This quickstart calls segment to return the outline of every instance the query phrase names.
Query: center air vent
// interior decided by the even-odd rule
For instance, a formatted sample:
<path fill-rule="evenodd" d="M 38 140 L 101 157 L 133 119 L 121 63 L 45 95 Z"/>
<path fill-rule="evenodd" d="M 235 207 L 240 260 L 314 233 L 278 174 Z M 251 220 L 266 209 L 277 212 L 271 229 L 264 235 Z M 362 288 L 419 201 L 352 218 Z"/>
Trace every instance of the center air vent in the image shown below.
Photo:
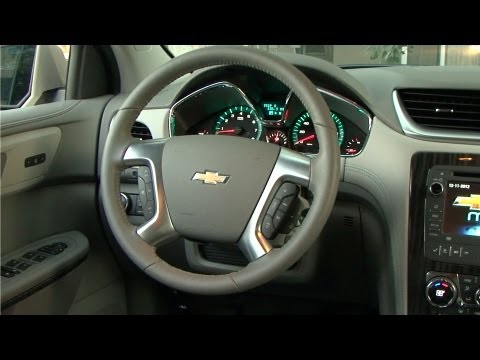
<path fill-rule="evenodd" d="M 405 89 L 398 91 L 402 103 L 406 111 L 413 121 L 420 125 L 428 128 L 476 131 L 480 131 L 480 91 L 474 90 L 467 90 Z"/>
<path fill-rule="evenodd" d="M 133 137 L 138 138 L 142 140 L 147 140 L 152 139 L 152 135 L 148 127 L 144 124 L 140 122 L 136 121 L 132 127 L 131 133 Z"/>

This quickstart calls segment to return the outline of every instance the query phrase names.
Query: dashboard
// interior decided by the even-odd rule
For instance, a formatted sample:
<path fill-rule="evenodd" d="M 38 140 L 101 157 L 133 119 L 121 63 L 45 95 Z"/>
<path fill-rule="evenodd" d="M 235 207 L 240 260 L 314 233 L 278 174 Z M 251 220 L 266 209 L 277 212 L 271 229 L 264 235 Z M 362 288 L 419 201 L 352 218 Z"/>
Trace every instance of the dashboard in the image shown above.
<path fill-rule="evenodd" d="M 306 154 L 317 154 L 322 145 L 318 142 L 314 127 L 309 114 L 296 95 L 280 85 L 266 87 L 266 91 L 250 94 L 247 87 L 246 92 L 238 86 L 228 81 L 220 81 L 200 88 L 183 97 L 173 105 L 170 111 L 169 131 L 171 136 L 194 135 L 211 135 L 238 136 L 271 143 Z M 338 142 L 342 156 L 355 156 L 361 152 L 367 140 L 372 121 L 368 112 L 358 104 L 342 96 L 322 88 L 318 88 L 330 109 L 330 117 L 337 130 Z"/>
<path fill-rule="evenodd" d="M 317 87 L 330 109 L 332 122 L 336 124 L 341 156 L 341 177 L 336 214 L 340 216 L 333 229 L 332 243 L 341 244 L 342 249 L 351 249 L 357 238 L 349 233 L 342 236 L 340 231 L 353 229 L 352 222 L 371 234 L 362 234 L 369 260 L 381 280 L 378 287 L 380 313 L 426 313 L 425 287 L 432 279 L 426 277 L 431 269 L 445 277 L 457 275 L 453 282 L 461 293 L 458 275 L 470 276 L 466 268 L 440 267 L 446 264 L 424 258 L 424 208 L 428 170 L 434 165 L 451 166 L 457 159 L 478 160 L 478 132 L 445 130 L 417 125 L 410 113 L 411 107 L 396 93 L 417 88 L 418 96 L 434 96 L 436 102 L 443 99 L 461 101 L 464 90 L 478 91 L 480 69 L 439 67 L 381 67 L 342 69 L 311 58 L 296 55 L 284 58 L 300 69 Z M 288 88 L 270 76 L 248 69 L 232 66 L 219 66 L 191 74 L 170 85 L 150 102 L 138 118 L 150 131 L 154 139 L 170 136 L 201 135 L 243 136 L 254 141 L 267 141 L 307 154 L 313 154 L 322 150 L 322 144 L 315 145 L 305 108 Z M 222 249 L 222 261 L 233 261 L 226 263 L 219 261 L 217 248 L 202 247 L 185 242 L 185 250 L 189 264 L 196 271 L 211 273 L 237 270 L 233 264 L 235 254 Z M 344 205 L 353 204 L 360 206 L 361 214 L 357 217 Z M 119 105 L 107 108 L 108 119 L 112 118 Z M 339 263 L 345 252 L 335 250 L 335 264 Z M 278 281 L 293 282 L 291 272 Z M 128 193 L 130 184 L 122 183 L 122 191 Z M 420 98 L 418 103 L 432 104 L 432 100 Z M 353 138 L 359 139 L 356 148 L 350 145 Z M 312 264 L 317 264 L 318 259 L 312 254 Z M 381 222 L 381 229 L 371 225 Z M 352 295 L 352 290 L 348 289 L 345 294 Z M 119 96 L 118 105 L 125 99 Z M 135 196 L 130 203 L 137 204 Z M 448 310 L 458 310 L 453 305 Z"/>

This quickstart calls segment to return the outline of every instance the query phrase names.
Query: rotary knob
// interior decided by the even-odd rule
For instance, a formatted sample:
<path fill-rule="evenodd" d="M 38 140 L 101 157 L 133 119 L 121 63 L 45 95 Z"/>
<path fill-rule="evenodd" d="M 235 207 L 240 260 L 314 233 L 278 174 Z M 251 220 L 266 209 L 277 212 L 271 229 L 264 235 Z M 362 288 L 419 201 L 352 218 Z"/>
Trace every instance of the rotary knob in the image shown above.
<path fill-rule="evenodd" d="M 428 302 L 433 306 L 439 308 L 445 308 L 453 304 L 457 298 L 458 292 L 456 287 L 452 280 L 448 278 L 444 277 L 435 277 L 429 281 L 426 287 L 426 297 Z"/>
<path fill-rule="evenodd" d="M 476 304 L 480 306 L 480 289 L 479 287 L 475 293 L 474 297 Z"/>
<path fill-rule="evenodd" d="M 433 182 L 430 186 L 429 190 L 432 195 L 437 196 L 441 195 L 443 193 L 444 189 L 442 183 L 438 182 Z"/>
<path fill-rule="evenodd" d="M 126 212 L 130 204 L 130 199 L 125 193 L 121 192 L 120 195 L 120 199 L 123 207 Z"/>

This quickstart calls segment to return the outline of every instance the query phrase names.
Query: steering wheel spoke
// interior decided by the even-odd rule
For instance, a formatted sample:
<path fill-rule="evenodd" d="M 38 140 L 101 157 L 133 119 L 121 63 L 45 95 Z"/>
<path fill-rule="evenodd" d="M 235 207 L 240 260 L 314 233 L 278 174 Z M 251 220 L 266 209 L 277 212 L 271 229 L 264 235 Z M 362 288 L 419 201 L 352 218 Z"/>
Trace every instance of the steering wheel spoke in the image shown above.
<path fill-rule="evenodd" d="M 124 155 L 124 162 L 125 166 L 139 166 L 138 174 L 139 182 L 139 195 L 142 199 L 143 209 L 147 222 L 137 227 L 137 234 L 147 243 L 154 246 L 159 246 L 179 236 L 175 231 L 170 218 L 165 199 L 164 189 L 162 181 L 162 166 L 161 162 L 163 150 L 168 139 L 160 139 L 158 140 L 136 141 L 131 143 Z"/>
<path fill-rule="evenodd" d="M 268 241 L 276 235 L 279 222 L 283 219 L 285 212 L 296 193 L 297 185 L 305 187 L 309 187 L 311 161 L 310 157 L 282 147 L 278 158 L 262 195 L 259 200 L 251 217 L 238 243 L 238 246 L 249 261 L 253 261 L 263 256 L 272 250 L 272 244 Z"/>

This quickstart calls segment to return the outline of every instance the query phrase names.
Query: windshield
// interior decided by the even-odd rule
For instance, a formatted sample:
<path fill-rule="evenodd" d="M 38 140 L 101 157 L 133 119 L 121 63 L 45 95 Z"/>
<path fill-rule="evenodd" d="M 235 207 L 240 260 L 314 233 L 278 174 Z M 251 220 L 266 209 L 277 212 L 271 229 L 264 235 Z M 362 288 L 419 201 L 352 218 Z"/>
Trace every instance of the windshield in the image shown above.
<path fill-rule="evenodd" d="M 319 58 L 338 65 L 403 65 L 444 66 L 465 65 L 480 66 L 480 45 L 243 45 L 246 46 L 261 49 L 273 53 L 291 53 L 302 54 Z M 166 45 L 174 56 L 182 54 L 195 49 L 214 45 Z"/>

